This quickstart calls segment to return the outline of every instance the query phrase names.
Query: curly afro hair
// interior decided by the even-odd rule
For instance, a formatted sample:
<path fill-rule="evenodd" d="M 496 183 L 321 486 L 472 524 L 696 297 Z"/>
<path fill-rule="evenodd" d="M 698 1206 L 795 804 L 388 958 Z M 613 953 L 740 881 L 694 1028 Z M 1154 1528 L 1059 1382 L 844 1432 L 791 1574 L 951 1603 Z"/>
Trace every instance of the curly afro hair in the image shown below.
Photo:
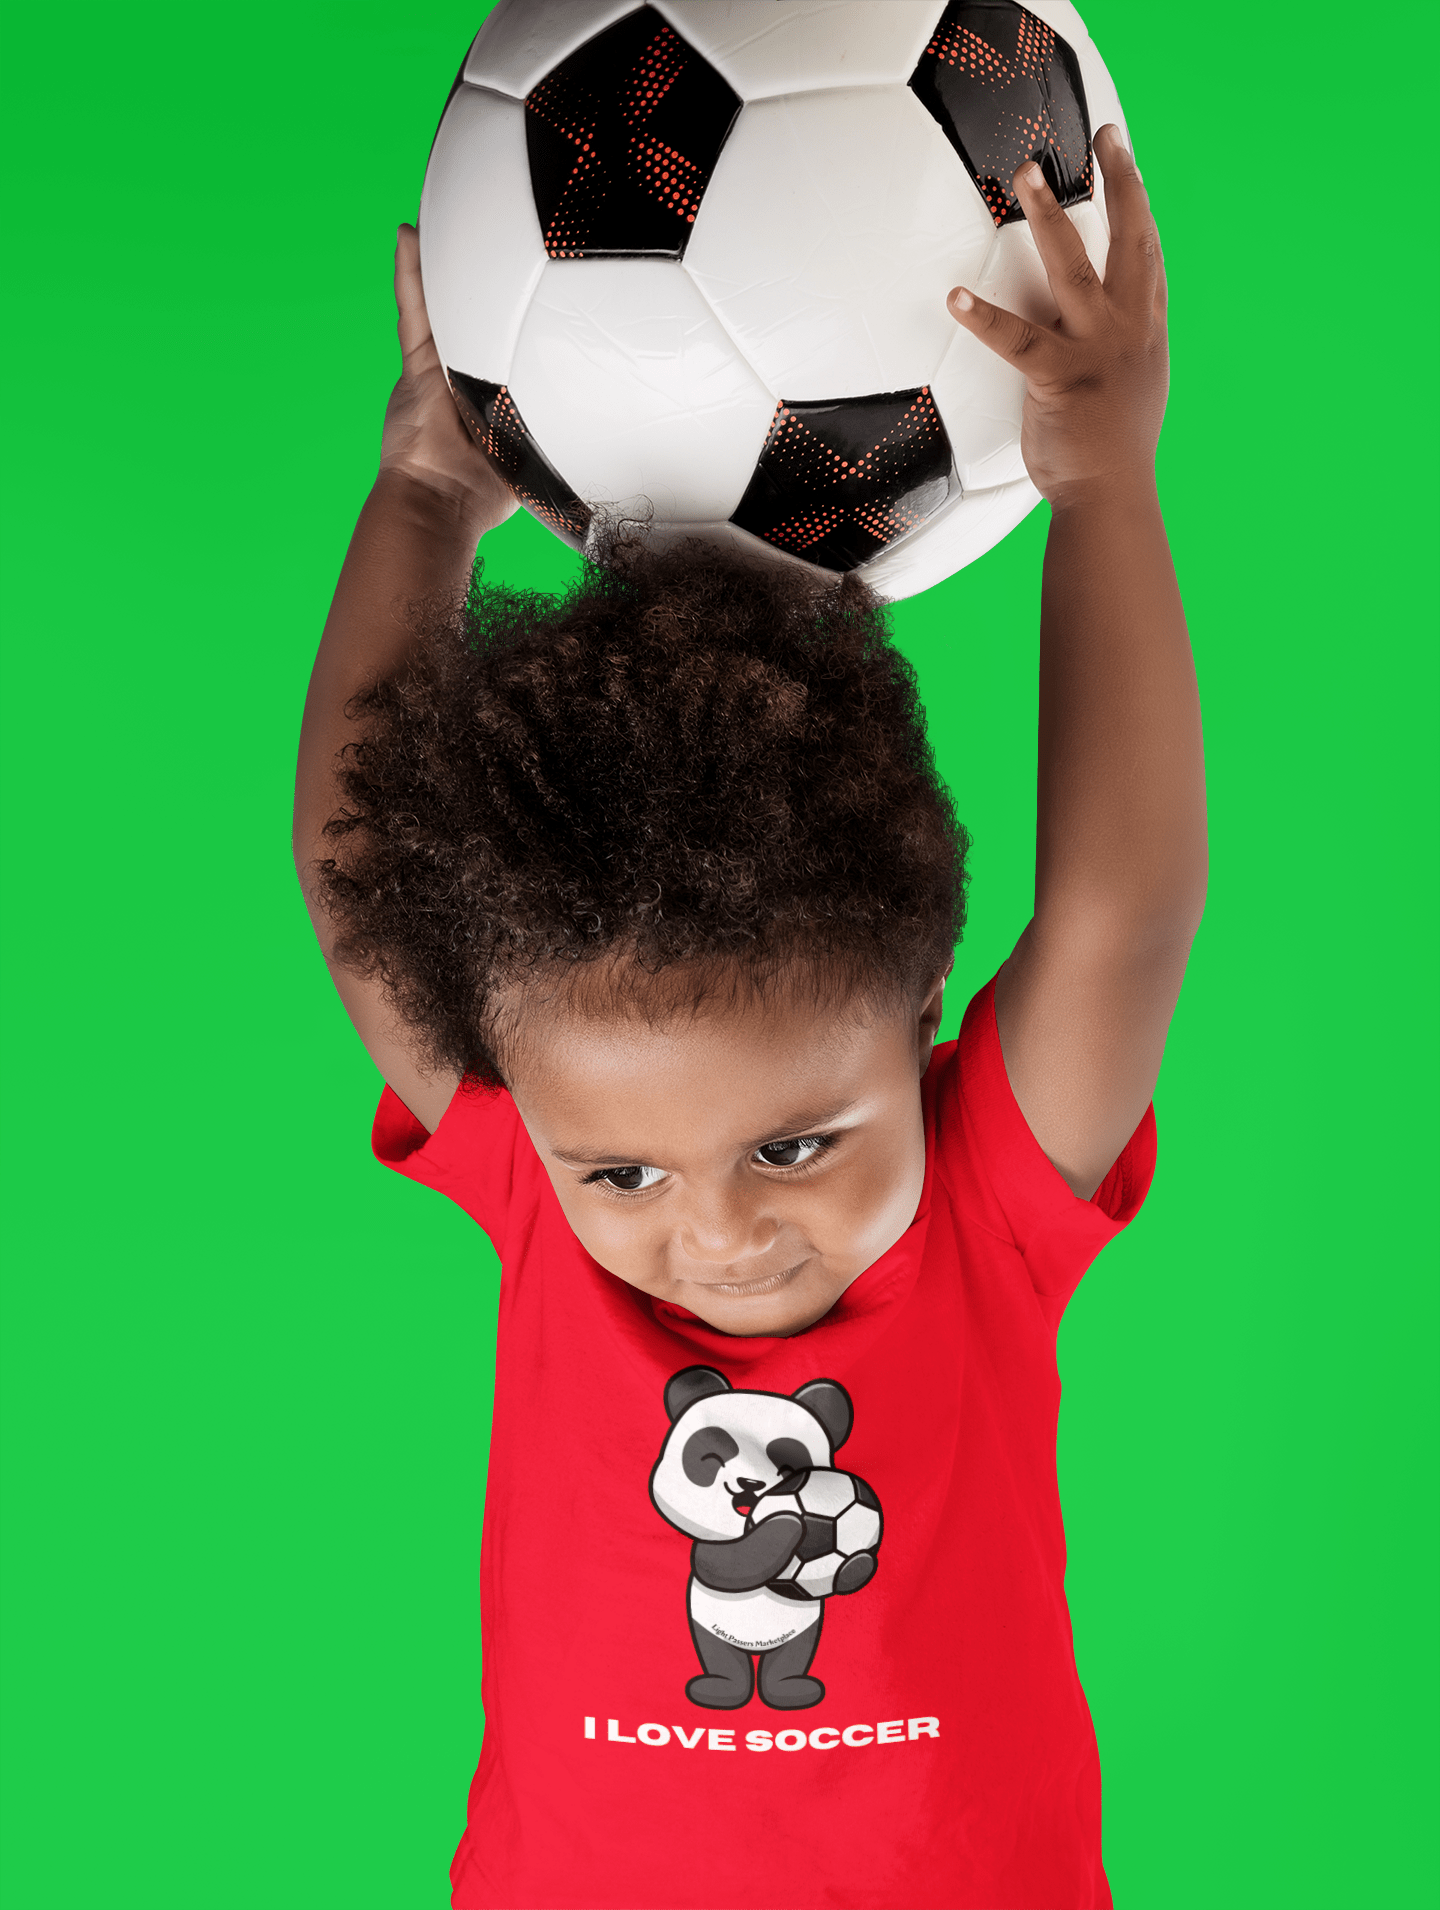
<path fill-rule="evenodd" d="M 799 972 L 817 993 L 919 998 L 947 968 L 963 928 L 967 839 L 934 768 L 912 668 L 892 645 L 878 601 L 853 579 L 820 587 L 803 571 L 749 564 L 695 543 L 667 553 L 623 543 L 556 601 L 473 582 L 463 607 L 429 619 L 414 662 L 350 704 L 362 731 L 337 764 L 345 805 L 326 827 L 335 852 L 318 869 L 342 964 L 381 980 L 430 1062 L 487 1085 L 502 1083 L 499 994 L 519 982 L 629 974 L 679 973 L 697 1002 L 723 975 L 758 993 Z"/>

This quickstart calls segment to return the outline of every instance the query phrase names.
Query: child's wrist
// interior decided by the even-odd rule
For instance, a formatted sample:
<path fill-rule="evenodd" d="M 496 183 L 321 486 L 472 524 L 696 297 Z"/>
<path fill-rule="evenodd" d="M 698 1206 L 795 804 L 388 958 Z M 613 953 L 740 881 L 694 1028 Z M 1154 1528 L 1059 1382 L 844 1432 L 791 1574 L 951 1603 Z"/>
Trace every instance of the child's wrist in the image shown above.
<path fill-rule="evenodd" d="M 1098 512 L 1148 510 L 1157 508 L 1158 498 L 1153 462 L 1058 484 L 1046 494 L 1053 518 Z"/>
<path fill-rule="evenodd" d="M 382 462 L 371 494 L 388 507 L 400 511 L 422 527 L 440 535 L 451 534 L 476 541 L 505 516 L 514 505 L 498 479 L 487 490 L 467 484 L 449 474 L 412 468 L 399 459 Z"/>

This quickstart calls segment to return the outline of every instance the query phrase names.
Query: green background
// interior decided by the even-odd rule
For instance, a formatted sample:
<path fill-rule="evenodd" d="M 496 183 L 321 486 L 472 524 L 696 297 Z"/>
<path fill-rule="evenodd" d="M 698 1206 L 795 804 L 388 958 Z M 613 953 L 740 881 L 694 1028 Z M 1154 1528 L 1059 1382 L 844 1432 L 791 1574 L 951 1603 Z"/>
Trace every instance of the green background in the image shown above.
<path fill-rule="evenodd" d="M 288 785 L 303 685 L 396 370 L 388 278 L 395 221 L 413 215 L 435 115 L 482 7 L 260 4 L 238 11 L 35 7 L 11 22 L 7 524 L 7 1167 L 5 1899 L 13 1907 L 440 1906 L 480 1735 L 476 1585 L 497 1272 L 482 1237 L 457 1210 L 374 1166 L 366 1142 L 377 1081 L 326 984 L 288 865 Z M 1121 1906 L 1422 1905 L 1434 1895 L 1434 709 L 1431 161 L 1421 139 L 1430 9 L 1284 5 L 1216 10 L 1097 0 L 1086 13 L 1124 97 L 1170 260 L 1175 373 L 1161 480 L 1206 696 L 1213 809 L 1214 887 L 1158 1093 L 1162 1170 L 1144 1215 L 1089 1276 L 1064 1325 L 1061 1456 L 1077 1649 L 1103 1749 L 1107 1863 Z M 897 612 L 899 637 L 920 666 L 942 764 L 976 839 L 972 915 L 954 1005 L 992 973 L 1027 916 L 1041 511 L 984 561 Z M 492 575 L 560 582 L 569 557 L 524 517 L 495 536 Z"/>

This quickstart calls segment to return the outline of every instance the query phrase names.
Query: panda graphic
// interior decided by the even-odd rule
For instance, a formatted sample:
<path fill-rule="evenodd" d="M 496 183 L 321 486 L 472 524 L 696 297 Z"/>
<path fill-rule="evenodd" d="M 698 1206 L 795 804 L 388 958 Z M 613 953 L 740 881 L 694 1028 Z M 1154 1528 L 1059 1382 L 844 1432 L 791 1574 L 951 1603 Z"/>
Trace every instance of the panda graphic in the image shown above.
<path fill-rule="evenodd" d="M 650 1479 L 651 1500 L 666 1522 L 693 1540 L 688 1591 L 689 1626 L 703 1672 L 687 1681 L 687 1696 L 695 1705 L 728 1711 L 748 1704 L 757 1681 L 762 1702 L 778 1710 L 804 1709 L 822 1701 L 826 1686 L 808 1672 L 820 1639 L 826 1596 L 859 1590 L 874 1574 L 882 1522 L 879 1501 L 864 1482 L 833 1468 L 833 1456 L 850 1434 L 854 1407 L 843 1385 L 818 1377 L 790 1395 L 733 1389 L 721 1372 L 695 1365 L 674 1374 L 665 1386 L 664 1405 L 671 1423 Z"/>

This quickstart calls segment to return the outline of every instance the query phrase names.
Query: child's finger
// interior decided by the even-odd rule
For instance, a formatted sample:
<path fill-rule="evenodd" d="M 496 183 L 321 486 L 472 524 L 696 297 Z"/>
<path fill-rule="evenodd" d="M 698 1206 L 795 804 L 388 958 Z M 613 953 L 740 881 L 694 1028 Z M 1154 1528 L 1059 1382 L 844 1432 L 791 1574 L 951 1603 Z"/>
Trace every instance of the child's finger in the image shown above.
<path fill-rule="evenodd" d="M 394 286 L 398 312 L 398 333 L 402 354 L 407 361 L 413 352 L 431 339 L 431 328 L 426 309 L 421 278 L 418 230 L 414 226 L 403 224 L 398 228 L 394 275 Z"/>
<path fill-rule="evenodd" d="M 1049 188 L 1039 164 L 1030 160 L 1014 174 L 1013 188 L 1029 224 L 1062 319 L 1068 331 L 1082 336 L 1096 328 L 1104 315 L 1105 289 L 1087 254 L 1081 235 Z"/>
<path fill-rule="evenodd" d="M 1032 378 L 1043 376 L 1054 350 L 1055 338 L 1050 332 L 1001 307 L 989 303 L 962 286 L 949 293 L 948 307 L 957 321 L 1005 361 Z"/>
<path fill-rule="evenodd" d="M 1127 309 L 1144 307 L 1154 300 L 1162 272 L 1158 236 L 1149 207 L 1148 197 L 1132 156 L 1113 123 L 1098 131 L 1092 144 L 1105 181 L 1106 210 L 1110 227 L 1110 242 L 1104 288 L 1111 301 Z"/>

